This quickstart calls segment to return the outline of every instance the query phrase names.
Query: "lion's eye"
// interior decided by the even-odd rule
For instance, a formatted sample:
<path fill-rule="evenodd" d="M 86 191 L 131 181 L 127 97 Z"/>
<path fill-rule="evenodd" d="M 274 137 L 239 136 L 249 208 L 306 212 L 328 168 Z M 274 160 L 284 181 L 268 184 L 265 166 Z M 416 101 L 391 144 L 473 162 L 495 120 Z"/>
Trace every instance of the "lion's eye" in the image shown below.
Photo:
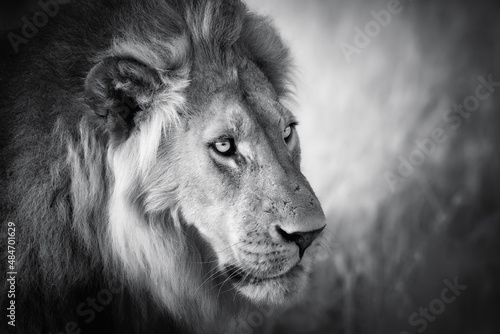
<path fill-rule="evenodd" d="M 289 126 L 285 128 L 283 134 L 284 139 L 287 140 L 290 136 L 292 132 L 292 128 Z"/>
<path fill-rule="evenodd" d="M 235 144 L 233 139 L 229 138 L 224 138 L 226 139 L 220 139 L 213 144 L 213 146 L 216 152 L 222 155 L 226 156 L 230 156 L 234 154 L 236 150 Z"/>
<path fill-rule="evenodd" d="M 294 123 L 286 127 L 283 131 L 283 138 L 286 143 L 288 143 L 292 137 L 294 128 L 295 128 L 296 124 Z"/>

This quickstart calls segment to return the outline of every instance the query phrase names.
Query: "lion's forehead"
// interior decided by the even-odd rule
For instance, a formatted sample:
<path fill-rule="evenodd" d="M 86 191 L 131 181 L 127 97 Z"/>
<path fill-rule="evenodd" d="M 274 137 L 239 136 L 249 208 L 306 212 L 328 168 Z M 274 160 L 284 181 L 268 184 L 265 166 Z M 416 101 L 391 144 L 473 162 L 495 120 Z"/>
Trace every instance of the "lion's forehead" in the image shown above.
<path fill-rule="evenodd" d="M 231 64 L 218 64 L 215 68 L 205 69 L 195 69 L 191 72 L 190 85 L 188 89 L 188 99 L 202 112 L 213 104 L 219 102 L 221 97 L 225 97 L 224 103 L 229 106 L 237 104 L 244 105 L 260 118 L 267 121 L 266 124 L 279 119 L 283 113 L 287 112 L 279 102 L 279 97 L 269 79 L 260 68 L 247 58 L 243 57 Z M 224 108 L 219 110 L 232 111 L 231 108 Z"/>
<path fill-rule="evenodd" d="M 267 96 L 262 96 L 258 98 L 249 97 L 245 98 L 242 93 L 233 91 L 229 92 L 222 92 L 214 96 L 208 105 L 205 106 L 200 114 L 200 118 L 196 120 L 197 130 L 201 129 L 206 140 L 224 135 L 233 137 L 237 140 L 253 141 L 258 139 L 262 135 L 266 136 L 269 133 L 275 133 L 286 119 L 290 118 L 291 113 L 276 101 Z"/>

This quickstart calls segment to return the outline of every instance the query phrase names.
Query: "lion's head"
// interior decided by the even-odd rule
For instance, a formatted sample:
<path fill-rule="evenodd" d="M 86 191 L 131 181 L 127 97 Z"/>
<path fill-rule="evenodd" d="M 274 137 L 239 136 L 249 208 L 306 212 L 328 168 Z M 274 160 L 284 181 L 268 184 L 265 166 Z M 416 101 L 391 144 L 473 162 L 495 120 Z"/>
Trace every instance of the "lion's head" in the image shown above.
<path fill-rule="evenodd" d="M 290 61 L 287 50 L 268 21 L 250 13 L 241 2 L 228 0 L 126 2 L 85 8 L 88 28 L 77 26 L 70 18 L 53 38 L 50 56 L 61 64 L 53 84 L 40 74 L 32 75 L 35 80 L 42 80 L 59 92 L 56 102 L 45 102 L 56 117 L 52 131 L 61 160 L 48 161 L 51 181 L 44 190 L 30 192 L 51 201 L 37 201 L 20 193 L 30 218 L 45 212 L 44 224 L 70 229 L 98 276 L 102 261 L 104 276 L 118 278 L 139 300 L 152 299 L 172 316 L 187 323 L 213 321 L 222 308 L 251 302 L 257 304 L 288 305 L 304 291 L 312 265 L 311 246 L 325 226 L 325 218 L 317 198 L 300 170 L 300 148 L 295 116 L 282 103 L 288 94 Z M 43 142 L 37 142 L 41 152 L 48 149 Z M 76 36 L 85 40 L 83 44 L 71 40 Z M 78 8 L 73 14 L 77 19 L 81 12 Z M 64 57 L 73 52 L 73 60 Z M 39 248 L 52 247 L 50 243 Z M 68 255 L 68 264 L 74 260 Z"/>

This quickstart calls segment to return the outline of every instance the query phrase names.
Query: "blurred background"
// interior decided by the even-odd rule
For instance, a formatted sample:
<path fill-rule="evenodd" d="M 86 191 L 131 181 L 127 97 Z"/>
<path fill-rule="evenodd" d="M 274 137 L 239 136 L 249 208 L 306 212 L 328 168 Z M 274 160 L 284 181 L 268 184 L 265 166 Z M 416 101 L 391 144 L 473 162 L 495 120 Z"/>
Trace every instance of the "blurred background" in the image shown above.
<path fill-rule="evenodd" d="M 275 333 L 353 333 L 387 334 L 440 333 L 495 334 L 500 332 L 500 140 L 500 4 L 497 0 L 457 1 L 400 0 L 245 0 L 253 11 L 270 16 L 290 47 L 296 63 L 296 102 L 289 106 L 298 115 L 303 154 L 303 169 L 321 201 L 328 218 L 328 239 L 320 251 L 317 282 L 310 293 L 310 301 L 285 315 L 276 327 L 266 329 Z M 39 10 L 36 0 L 2 2 L 0 13 L 0 29 L 5 30 L 17 25 L 23 13 L 32 13 Z M 252 328 L 253 333 L 266 328 Z"/>
<path fill-rule="evenodd" d="M 245 0 L 252 10 L 271 17 L 290 46 L 297 65 L 297 97 L 292 109 L 298 114 L 303 154 L 303 170 L 320 198 L 328 218 L 331 256 L 322 258 L 319 265 L 322 288 L 311 294 L 313 301 L 283 320 L 283 333 L 364 333 L 404 334 L 409 333 L 500 333 L 500 174 L 500 5 L 499 1 L 323 0 Z M 316 317 L 302 317 L 304 310 L 317 310 Z"/>

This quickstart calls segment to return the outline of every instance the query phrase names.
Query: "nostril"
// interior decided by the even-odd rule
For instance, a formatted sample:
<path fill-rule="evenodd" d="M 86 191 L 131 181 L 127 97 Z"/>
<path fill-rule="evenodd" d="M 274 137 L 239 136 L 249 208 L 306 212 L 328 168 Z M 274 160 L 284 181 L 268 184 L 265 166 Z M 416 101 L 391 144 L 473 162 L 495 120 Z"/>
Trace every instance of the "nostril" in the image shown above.
<path fill-rule="evenodd" d="M 300 235 L 302 234 L 298 232 L 292 233 L 288 233 L 278 226 L 276 226 L 276 228 L 278 232 L 282 237 L 285 241 L 290 242 L 295 242 L 303 236 Z"/>
<path fill-rule="evenodd" d="M 287 242 L 292 242 L 296 244 L 299 248 L 299 255 L 301 259 L 305 251 L 312 243 L 322 231 L 326 225 L 321 228 L 312 231 L 302 232 L 297 232 L 289 233 L 284 230 L 280 227 L 276 226 L 277 231 L 283 239 Z"/>

